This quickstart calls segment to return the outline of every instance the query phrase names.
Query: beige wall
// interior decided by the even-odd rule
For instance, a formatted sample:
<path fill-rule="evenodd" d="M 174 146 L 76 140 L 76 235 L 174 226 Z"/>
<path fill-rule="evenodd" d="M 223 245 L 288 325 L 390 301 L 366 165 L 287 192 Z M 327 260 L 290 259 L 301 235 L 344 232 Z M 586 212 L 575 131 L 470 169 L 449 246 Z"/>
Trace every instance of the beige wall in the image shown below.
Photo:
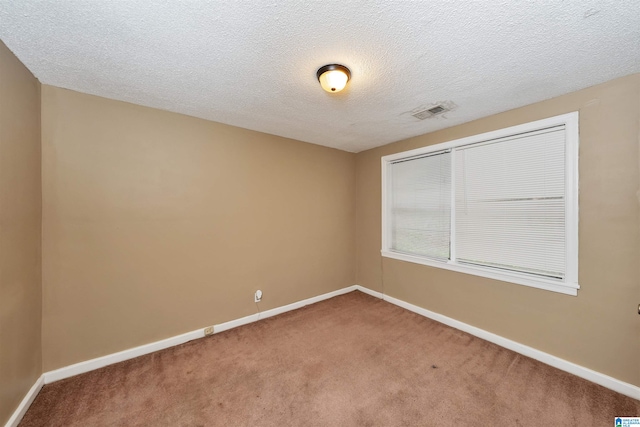
<path fill-rule="evenodd" d="M 259 309 L 266 310 L 355 284 L 355 154 L 175 114 L 42 85 L 43 203 L 43 362 L 46 371 L 258 312 L 252 296 L 257 288 L 265 293 Z"/>
<path fill-rule="evenodd" d="M 511 339 L 622 380 L 640 386 L 640 316 L 636 313 L 640 299 L 640 254 L 638 189 L 640 180 L 639 162 L 640 75 L 633 75 L 574 93 L 451 128 L 359 153 L 357 159 L 357 271 L 359 284 Z M 580 111 L 580 173 L 579 280 L 581 289 L 576 297 L 385 258 L 381 260 L 381 174 L 381 156 L 511 126 L 576 110 Z"/>
<path fill-rule="evenodd" d="M 41 291 L 40 268 L 41 190 L 40 177 L 40 105 L 39 82 L 0 41 L 0 426 L 5 423 L 41 373 Z"/>

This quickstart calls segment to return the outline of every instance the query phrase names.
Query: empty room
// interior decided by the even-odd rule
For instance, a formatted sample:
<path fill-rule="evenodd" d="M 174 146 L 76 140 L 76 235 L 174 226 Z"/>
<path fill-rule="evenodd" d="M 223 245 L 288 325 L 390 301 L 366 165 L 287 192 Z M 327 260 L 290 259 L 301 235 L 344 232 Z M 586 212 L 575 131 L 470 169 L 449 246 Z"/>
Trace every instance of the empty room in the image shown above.
<path fill-rule="evenodd" d="M 314 1 L 0 0 L 0 424 L 8 427 L 57 426 L 640 426 L 640 4 L 637 0 L 461 1 Z"/>

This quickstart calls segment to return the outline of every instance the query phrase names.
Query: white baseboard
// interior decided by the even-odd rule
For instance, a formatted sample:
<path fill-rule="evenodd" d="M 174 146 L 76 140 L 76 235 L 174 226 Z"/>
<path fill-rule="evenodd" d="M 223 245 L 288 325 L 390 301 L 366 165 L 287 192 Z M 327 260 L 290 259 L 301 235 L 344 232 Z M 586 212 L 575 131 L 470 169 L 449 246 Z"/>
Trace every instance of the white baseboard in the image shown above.
<path fill-rule="evenodd" d="M 334 291 L 314 297 L 276 308 L 262 312 L 258 315 L 260 319 L 264 319 L 290 311 L 304 307 L 304 306 L 312 304 L 344 294 L 357 290 L 358 287 L 355 285 L 351 286 Z"/>
<path fill-rule="evenodd" d="M 5 425 L 5 427 L 17 427 L 44 384 L 44 377 L 42 374 L 36 381 L 34 385 L 32 386 Z"/>
<path fill-rule="evenodd" d="M 356 290 L 362 292 L 380 299 L 384 299 L 384 295 L 383 293 L 372 290 L 359 285 L 355 285 Z"/>
<path fill-rule="evenodd" d="M 358 285 L 354 285 L 345 288 L 245 317 L 220 324 L 214 326 L 214 332 L 217 333 L 293 310 L 343 294 L 357 290 L 468 333 L 542 362 L 630 397 L 640 400 L 640 387 L 624 382 L 541 351 L 467 324 L 462 322 Z M 204 328 L 152 343 L 86 361 L 44 373 L 34 385 L 11 418 L 7 425 L 12 427 L 18 423 L 43 385 L 123 361 L 181 344 L 191 340 L 204 337 Z"/>
<path fill-rule="evenodd" d="M 340 295 L 351 292 L 357 289 L 356 284 L 348 287 L 303 300 L 283 306 L 268 310 L 252 315 L 220 324 L 214 326 L 214 332 L 217 333 L 240 326 L 290 311 Z"/>
<path fill-rule="evenodd" d="M 602 386 L 640 401 L 640 387 L 624 382 L 604 374 L 576 364 L 536 349 L 473 326 L 446 316 L 442 315 L 393 297 L 356 285 L 356 289 L 363 292 L 376 297 L 413 312 L 470 334 L 546 364 L 577 376 Z"/>
<path fill-rule="evenodd" d="M 204 337 L 204 328 L 159 341 L 89 360 L 44 373 L 44 382 L 47 384 L 70 377 L 95 370 L 109 365 L 127 360 L 164 349 L 178 345 L 195 339 Z"/>
<path fill-rule="evenodd" d="M 46 384 L 91 371 L 113 364 L 178 345 L 196 339 L 204 337 L 204 328 L 200 329 L 166 339 L 82 362 L 44 373 L 44 380 Z M 346 293 L 356 290 L 356 285 L 348 287 L 283 306 L 220 324 L 214 326 L 214 333 L 217 333 L 273 316 Z"/>

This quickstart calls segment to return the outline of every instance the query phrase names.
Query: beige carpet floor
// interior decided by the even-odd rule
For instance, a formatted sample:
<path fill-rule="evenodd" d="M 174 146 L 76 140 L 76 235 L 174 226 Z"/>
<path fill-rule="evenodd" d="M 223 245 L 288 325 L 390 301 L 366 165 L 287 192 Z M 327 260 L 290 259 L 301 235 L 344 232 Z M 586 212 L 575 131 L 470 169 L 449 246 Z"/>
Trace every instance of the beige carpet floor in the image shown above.
<path fill-rule="evenodd" d="M 614 416 L 640 416 L 640 402 L 357 291 L 291 312 L 44 386 L 19 426 L 364 426 L 612 426 Z"/>

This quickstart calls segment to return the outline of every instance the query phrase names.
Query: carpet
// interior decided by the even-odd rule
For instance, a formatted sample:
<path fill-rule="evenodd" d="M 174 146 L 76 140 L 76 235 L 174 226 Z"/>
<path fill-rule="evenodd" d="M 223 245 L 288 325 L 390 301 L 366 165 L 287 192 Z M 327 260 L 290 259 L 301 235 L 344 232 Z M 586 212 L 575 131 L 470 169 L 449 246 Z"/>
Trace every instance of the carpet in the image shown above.
<path fill-rule="evenodd" d="M 39 426 L 459 426 L 612 426 L 614 416 L 640 416 L 640 402 L 368 295 L 356 291 L 284 314 L 44 386 L 21 422 L 20 427 Z"/>

